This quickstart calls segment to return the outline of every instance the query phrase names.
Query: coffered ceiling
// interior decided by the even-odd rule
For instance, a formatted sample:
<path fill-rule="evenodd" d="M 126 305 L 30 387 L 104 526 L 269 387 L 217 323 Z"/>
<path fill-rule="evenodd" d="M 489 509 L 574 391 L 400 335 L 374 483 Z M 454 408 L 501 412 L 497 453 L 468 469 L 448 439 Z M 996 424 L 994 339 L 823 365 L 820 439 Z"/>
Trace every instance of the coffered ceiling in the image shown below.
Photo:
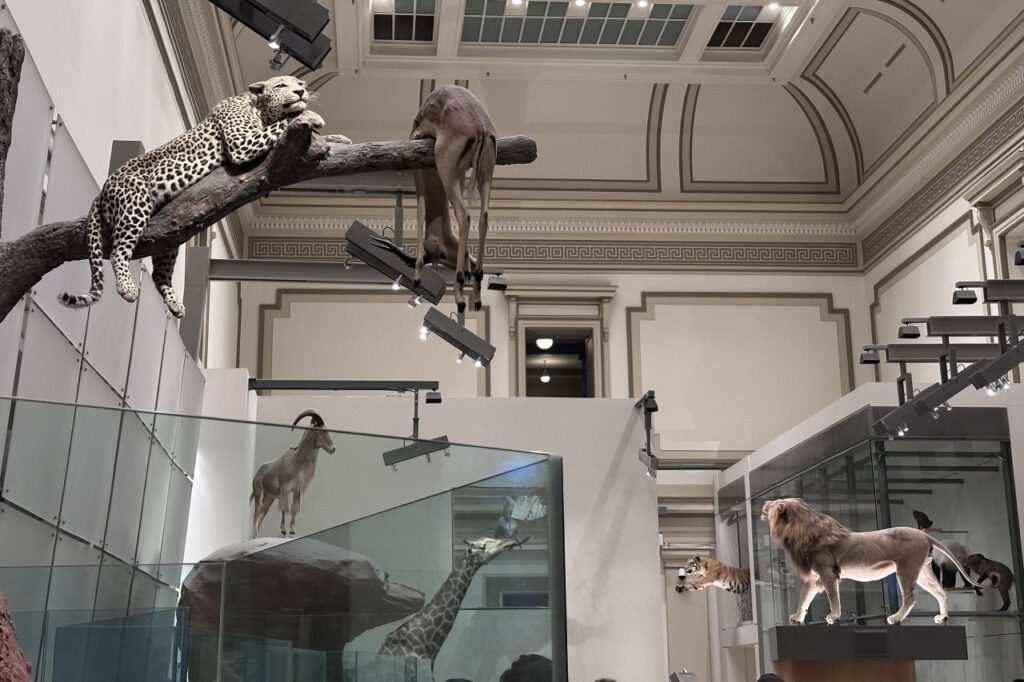
<path fill-rule="evenodd" d="M 484 101 L 500 134 L 526 134 L 536 139 L 540 156 L 533 165 L 499 168 L 494 193 L 494 229 L 512 241 L 519 235 L 568 235 L 597 242 L 641 234 L 671 240 L 756 238 L 765 241 L 854 244 L 879 228 L 1022 99 L 1024 8 L 1018 0 L 794 0 L 743 5 L 708 0 L 625 2 L 509 0 L 320 0 L 331 12 L 332 52 L 315 73 L 291 61 L 283 69 L 305 79 L 320 95 L 314 106 L 328 122 L 328 129 L 361 141 L 405 138 L 421 99 L 442 82 L 466 85 Z M 392 218 L 394 199 L 338 192 L 354 183 L 410 186 L 408 178 L 398 173 L 381 178 L 324 182 L 271 195 L 240 216 L 247 237 L 324 238 L 357 217 L 384 225 Z M 161 0 L 177 15 L 189 40 L 181 42 L 198 75 L 206 105 L 271 75 L 267 42 L 202 0 Z M 838 267 L 859 268 L 867 258 L 855 248 L 852 258 L 843 250 Z M 986 144 L 1011 143 L 1018 131 Z"/>

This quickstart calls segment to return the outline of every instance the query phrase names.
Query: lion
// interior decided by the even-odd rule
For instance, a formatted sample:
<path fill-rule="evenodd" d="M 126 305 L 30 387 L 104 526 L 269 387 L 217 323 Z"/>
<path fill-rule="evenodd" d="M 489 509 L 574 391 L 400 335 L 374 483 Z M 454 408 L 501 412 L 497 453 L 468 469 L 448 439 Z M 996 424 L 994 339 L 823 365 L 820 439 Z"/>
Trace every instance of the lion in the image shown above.
<path fill-rule="evenodd" d="M 828 625 L 839 619 L 841 612 L 838 581 L 845 578 L 861 582 L 880 580 L 896 572 L 902 600 L 899 610 L 887 618 L 889 625 L 901 622 L 915 605 L 914 586 L 918 585 L 935 597 L 939 605 L 939 614 L 934 617 L 936 624 L 947 620 L 947 596 L 941 584 L 930 568 L 933 547 L 943 553 L 975 587 L 979 587 L 947 547 L 921 530 L 905 527 L 900 527 L 864 532 L 854 532 L 831 517 L 814 509 L 801 498 L 786 498 L 764 502 L 761 519 L 768 522 L 770 535 L 775 544 L 786 549 L 803 583 L 798 611 L 789 617 L 790 624 L 802 624 L 814 597 L 823 590 L 828 596 L 830 611 L 826 618 Z"/>

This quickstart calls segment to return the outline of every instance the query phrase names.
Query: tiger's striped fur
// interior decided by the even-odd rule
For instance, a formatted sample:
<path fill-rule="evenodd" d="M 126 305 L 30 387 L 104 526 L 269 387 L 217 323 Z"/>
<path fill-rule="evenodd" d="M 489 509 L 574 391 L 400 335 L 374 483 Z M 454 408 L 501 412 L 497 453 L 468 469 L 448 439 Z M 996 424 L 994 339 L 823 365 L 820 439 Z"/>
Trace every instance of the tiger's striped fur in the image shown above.
<path fill-rule="evenodd" d="M 702 590 L 708 587 L 717 587 L 726 591 L 742 595 L 750 592 L 750 574 L 749 569 L 740 568 L 729 566 L 709 557 L 701 556 L 694 556 L 688 562 L 685 568 L 680 570 L 678 580 L 675 588 L 677 592 Z"/>

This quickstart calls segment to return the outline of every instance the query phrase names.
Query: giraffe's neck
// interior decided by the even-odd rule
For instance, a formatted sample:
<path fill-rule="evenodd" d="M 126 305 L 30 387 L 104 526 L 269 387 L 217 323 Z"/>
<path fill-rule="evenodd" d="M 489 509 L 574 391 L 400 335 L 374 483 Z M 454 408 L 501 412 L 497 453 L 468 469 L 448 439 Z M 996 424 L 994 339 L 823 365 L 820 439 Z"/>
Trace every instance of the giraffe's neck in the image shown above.
<path fill-rule="evenodd" d="M 418 654 L 425 658 L 434 659 L 450 631 L 461 606 L 462 601 L 475 574 L 482 564 L 472 562 L 468 556 L 455 566 L 435 595 L 409 623 L 423 628 L 424 632 L 423 650 Z"/>

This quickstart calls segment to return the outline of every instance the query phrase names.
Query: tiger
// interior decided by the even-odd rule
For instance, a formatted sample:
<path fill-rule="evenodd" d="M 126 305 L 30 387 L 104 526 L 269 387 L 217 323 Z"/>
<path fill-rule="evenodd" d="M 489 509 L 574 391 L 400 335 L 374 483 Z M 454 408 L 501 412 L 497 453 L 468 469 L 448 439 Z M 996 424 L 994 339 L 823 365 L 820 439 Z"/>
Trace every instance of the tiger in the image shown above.
<path fill-rule="evenodd" d="M 709 557 L 696 555 L 692 557 L 687 563 L 685 567 L 679 570 L 678 580 L 675 588 L 677 592 L 702 590 L 708 587 L 716 587 L 732 593 L 742 595 L 750 592 L 750 569 L 732 567 Z M 696 576 L 696 580 L 691 580 L 690 576 Z"/>

